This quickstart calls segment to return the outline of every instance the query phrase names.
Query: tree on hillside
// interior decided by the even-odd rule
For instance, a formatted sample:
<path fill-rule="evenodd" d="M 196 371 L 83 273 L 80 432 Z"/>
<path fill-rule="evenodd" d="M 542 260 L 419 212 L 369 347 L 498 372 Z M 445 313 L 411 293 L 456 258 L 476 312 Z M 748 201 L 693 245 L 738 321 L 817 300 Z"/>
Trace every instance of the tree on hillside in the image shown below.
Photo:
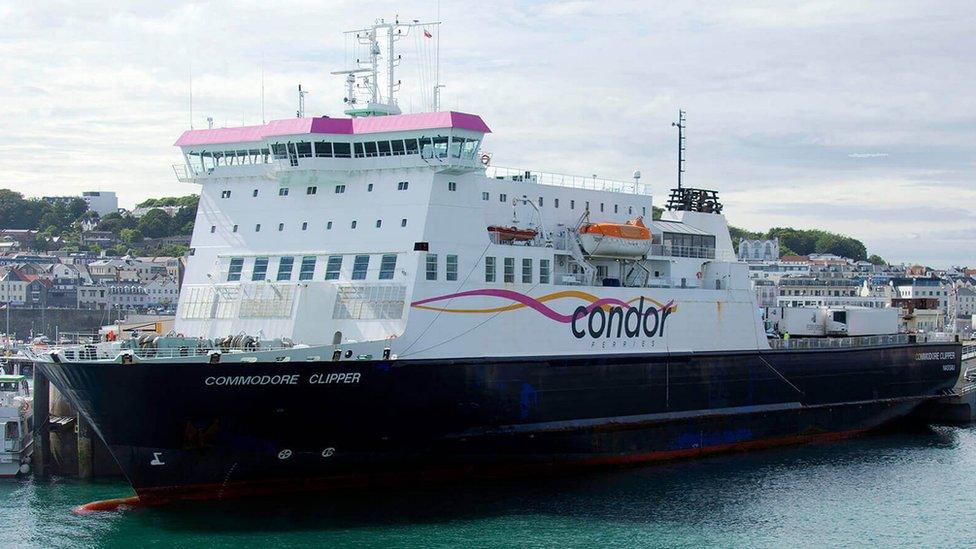
<path fill-rule="evenodd" d="M 871 254 L 867 259 L 867 261 L 874 265 L 887 265 L 887 262 L 883 258 L 876 254 Z"/>
<path fill-rule="evenodd" d="M 117 234 L 123 229 L 135 229 L 138 223 L 136 219 L 130 215 L 113 212 L 102 217 L 96 227 L 96 230 L 105 231 L 111 231 Z"/>
<path fill-rule="evenodd" d="M 138 230 L 146 237 L 153 238 L 158 238 L 168 236 L 169 234 L 171 220 L 170 216 L 160 209 L 156 208 L 150 210 L 139 219 L 137 225 Z"/>

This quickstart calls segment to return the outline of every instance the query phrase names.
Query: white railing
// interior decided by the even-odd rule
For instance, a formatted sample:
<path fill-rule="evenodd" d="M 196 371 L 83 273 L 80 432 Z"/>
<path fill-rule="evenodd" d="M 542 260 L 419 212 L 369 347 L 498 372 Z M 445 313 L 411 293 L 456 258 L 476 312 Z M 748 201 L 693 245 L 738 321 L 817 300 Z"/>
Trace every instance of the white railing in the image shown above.
<path fill-rule="evenodd" d="M 185 183 L 190 183 L 194 182 L 196 178 L 196 174 L 192 173 L 186 164 L 173 164 L 172 166 L 178 182 Z"/>
<path fill-rule="evenodd" d="M 769 340 L 770 347 L 777 350 L 788 349 L 794 350 L 813 349 L 847 348 L 908 344 L 911 340 L 908 334 L 891 334 L 887 335 L 835 338 L 805 338 L 773 339 Z M 925 338 L 919 335 L 917 342 L 924 342 Z"/>
<path fill-rule="evenodd" d="M 487 178 L 515 182 L 528 182 L 544 185 L 613 192 L 648 195 L 650 194 L 650 186 L 631 181 L 614 180 L 590 176 L 573 175 L 517 169 L 505 167 L 489 166 L 485 171 Z"/>

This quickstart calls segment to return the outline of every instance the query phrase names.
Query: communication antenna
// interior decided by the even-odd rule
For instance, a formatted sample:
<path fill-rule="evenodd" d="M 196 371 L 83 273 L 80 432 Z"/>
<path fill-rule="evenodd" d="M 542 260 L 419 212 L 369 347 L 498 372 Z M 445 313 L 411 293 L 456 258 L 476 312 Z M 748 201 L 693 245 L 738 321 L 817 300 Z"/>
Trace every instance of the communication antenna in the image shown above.
<path fill-rule="evenodd" d="M 192 97 L 193 99 L 192 87 L 192 61 L 190 61 L 188 65 L 189 87 L 189 117 L 190 129 L 193 130 L 193 104 Z"/>
<path fill-rule="evenodd" d="M 266 124 L 265 107 L 265 74 L 264 57 L 264 53 L 262 50 L 261 73 L 261 104 L 262 120 L 262 124 Z"/>
<path fill-rule="evenodd" d="M 310 92 L 302 90 L 302 86 L 300 83 L 298 86 L 298 109 L 296 112 L 296 118 L 303 118 L 305 115 L 305 96 Z"/>
<path fill-rule="evenodd" d="M 679 109 L 679 120 L 671 125 L 678 128 L 678 153 L 677 187 L 679 191 L 682 189 L 682 185 L 684 169 L 684 158 L 683 154 L 685 150 L 685 143 L 684 130 L 686 126 L 686 111 Z"/>
<path fill-rule="evenodd" d="M 213 127 L 213 119 L 212 115 L 207 117 L 208 129 L 212 129 Z"/>
<path fill-rule="evenodd" d="M 396 78 L 396 69 L 400 64 L 402 56 L 396 53 L 396 42 L 408 35 L 412 30 L 438 24 L 415 21 L 408 23 L 401 23 L 397 17 L 393 22 L 387 22 L 383 19 L 379 19 L 372 25 L 366 28 L 346 32 L 346 36 L 352 36 L 368 51 L 368 59 L 355 59 L 357 69 L 332 72 L 346 76 L 347 90 L 346 103 L 350 105 L 345 112 L 351 116 L 364 116 L 393 115 L 402 113 L 395 98 L 395 93 L 400 87 L 401 81 Z M 354 95 L 355 89 L 363 87 L 369 96 L 366 106 L 358 106 Z M 381 91 L 379 79 L 381 66 L 380 59 L 385 53 L 385 96 Z M 432 37 L 428 31 L 423 30 L 425 38 Z M 385 39 L 385 48 L 381 46 L 381 39 Z"/>

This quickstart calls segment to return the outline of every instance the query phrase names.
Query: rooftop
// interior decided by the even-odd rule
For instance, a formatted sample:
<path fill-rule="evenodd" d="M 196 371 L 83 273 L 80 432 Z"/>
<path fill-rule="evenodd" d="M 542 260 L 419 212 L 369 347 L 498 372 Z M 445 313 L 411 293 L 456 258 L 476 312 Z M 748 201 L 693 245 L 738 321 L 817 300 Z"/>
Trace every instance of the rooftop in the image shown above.
<path fill-rule="evenodd" d="M 267 137 L 313 134 L 348 135 L 438 129 L 459 128 L 484 133 L 490 133 L 490 129 L 478 115 L 450 111 L 440 112 L 352 118 L 311 117 L 277 120 L 261 125 L 185 131 L 176 142 L 175 146 L 187 146 L 264 141 Z"/>

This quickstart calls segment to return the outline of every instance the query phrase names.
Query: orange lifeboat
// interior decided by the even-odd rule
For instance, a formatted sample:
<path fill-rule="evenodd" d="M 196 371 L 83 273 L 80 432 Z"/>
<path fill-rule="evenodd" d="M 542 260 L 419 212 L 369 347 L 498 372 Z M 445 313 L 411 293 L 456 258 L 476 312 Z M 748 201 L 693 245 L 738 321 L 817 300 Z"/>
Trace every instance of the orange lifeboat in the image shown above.
<path fill-rule="evenodd" d="M 487 230 L 491 234 L 495 235 L 499 242 L 506 243 L 516 241 L 528 241 L 533 239 L 537 236 L 538 232 L 532 229 L 520 229 L 516 227 L 492 226 L 488 226 Z"/>
<path fill-rule="evenodd" d="M 591 255 L 622 256 L 644 256 L 649 251 L 652 243 L 651 232 L 644 224 L 642 218 L 638 217 L 623 224 L 605 222 L 584 224 L 579 231 L 579 239 L 584 251 Z"/>

